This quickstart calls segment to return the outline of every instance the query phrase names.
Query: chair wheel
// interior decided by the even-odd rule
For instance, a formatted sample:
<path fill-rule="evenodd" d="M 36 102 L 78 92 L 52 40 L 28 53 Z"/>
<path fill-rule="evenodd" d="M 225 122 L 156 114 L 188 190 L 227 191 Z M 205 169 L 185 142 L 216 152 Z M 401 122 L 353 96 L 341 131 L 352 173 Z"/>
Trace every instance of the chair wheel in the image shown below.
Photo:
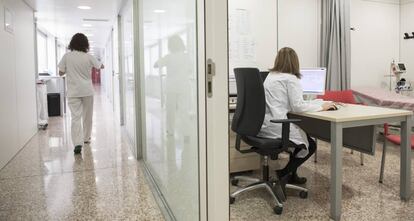
<path fill-rule="evenodd" d="M 306 191 L 301 191 L 299 194 L 300 198 L 304 199 L 308 198 L 308 192 Z"/>
<path fill-rule="evenodd" d="M 230 196 L 229 200 L 230 204 L 233 204 L 235 202 L 235 198 Z"/>
<path fill-rule="evenodd" d="M 233 179 L 232 178 L 231 183 L 233 186 L 238 186 L 239 180 L 237 179 Z"/>
<path fill-rule="evenodd" d="M 277 206 L 276 205 L 273 209 L 275 214 L 280 215 L 281 215 L 283 211 L 283 207 Z"/>

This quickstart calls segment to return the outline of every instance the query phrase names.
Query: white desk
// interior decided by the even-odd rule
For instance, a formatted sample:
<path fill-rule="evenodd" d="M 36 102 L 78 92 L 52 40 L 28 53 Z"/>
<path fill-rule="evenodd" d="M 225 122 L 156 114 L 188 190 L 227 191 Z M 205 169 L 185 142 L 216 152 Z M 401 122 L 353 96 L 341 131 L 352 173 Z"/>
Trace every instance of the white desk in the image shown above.
<path fill-rule="evenodd" d="M 410 140 L 412 111 L 367 106 L 357 105 L 348 105 L 336 111 L 331 111 L 307 113 L 295 113 L 289 114 L 289 118 L 297 118 L 305 120 L 310 119 L 319 121 L 324 124 L 329 123 L 330 127 L 331 157 L 331 165 L 330 204 L 330 217 L 335 220 L 340 220 L 341 216 L 342 184 L 342 158 L 343 136 L 343 129 L 357 127 L 373 125 L 380 125 L 389 122 L 401 122 L 401 135 L 402 141 L 401 145 L 400 178 L 400 196 L 402 200 L 409 200 L 411 193 L 411 138 Z M 319 130 L 318 125 L 314 123 L 313 130 Z"/>

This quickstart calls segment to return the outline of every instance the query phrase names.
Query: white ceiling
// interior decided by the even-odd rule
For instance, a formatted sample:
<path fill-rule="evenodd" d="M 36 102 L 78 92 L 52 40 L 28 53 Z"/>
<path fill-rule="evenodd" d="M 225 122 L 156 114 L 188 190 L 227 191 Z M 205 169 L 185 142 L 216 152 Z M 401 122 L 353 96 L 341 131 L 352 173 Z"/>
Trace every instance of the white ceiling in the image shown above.
<path fill-rule="evenodd" d="M 123 0 L 24 0 L 36 10 L 36 15 L 38 23 L 38 27 L 57 37 L 59 41 L 66 45 L 68 44 L 73 34 L 80 32 L 93 35 L 88 37 L 90 41 L 93 41 L 92 46 L 96 48 L 103 48 L 107 41 L 111 30 L 116 21 L 120 6 Z M 91 6 L 91 10 L 82 10 L 77 8 L 81 5 Z M 107 20 L 105 21 L 84 21 L 84 19 L 92 19 Z M 91 27 L 84 27 L 84 24 L 91 25 Z"/>

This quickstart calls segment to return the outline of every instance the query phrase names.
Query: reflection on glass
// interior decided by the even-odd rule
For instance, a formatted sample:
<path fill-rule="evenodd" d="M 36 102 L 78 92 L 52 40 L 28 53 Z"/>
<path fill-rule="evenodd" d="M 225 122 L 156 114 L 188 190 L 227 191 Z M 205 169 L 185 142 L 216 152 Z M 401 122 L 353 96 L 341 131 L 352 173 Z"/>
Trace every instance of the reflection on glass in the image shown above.
<path fill-rule="evenodd" d="M 132 1 L 129 1 L 126 12 L 123 14 L 123 18 L 122 22 L 124 53 L 124 81 L 125 89 L 124 87 L 125 101 L 125 126 L 127 135 L 135 146 L 135 99 L 134 101 L 135 88 L 134 67 L 133 28 L 132 19 L 133 21 L 132 6 Z"/>
<path fill-rule="evenodd" d="M 182 40 L 178 35 L 174 35 L 168 39 L 168 46 L 169 54 L 159 59 L 154 66 L 156 68 L 161 68 L 166 67 L 166 124 L 167 146 L 170 149 L 174 149 L 175 145 L 175 129 L 177 128 L 185 138 L 190 135 L 185 124 L 188 123 L 187 116 L 183 114 L 190 110 L 191 91 L 188 90 L 191 88 L 190 82 L 192 70 L 191 62 L 189 57 L 185 50 L 185 46 Z M 176 126 L 176 118 L 178 124 Z"/>
<path fill-rule="evenodd" d="M 143 21 L 153 21 L 145 24 L 144 33 L 144 71 L 145 79 L 146 135 L 145 160 L 160 189 L 176 219 L 193 221 L 199 219 L 198 178 L 198 147 L 197 108 L 196 53 L 195 40 L 196 32 L 195 15 L 196 9 L 194 0 L 178 0 L 174 1 L 164 0 L 143 0 Z M 154 13 L 153 5 L 162 5 L 164 13 Z"/>

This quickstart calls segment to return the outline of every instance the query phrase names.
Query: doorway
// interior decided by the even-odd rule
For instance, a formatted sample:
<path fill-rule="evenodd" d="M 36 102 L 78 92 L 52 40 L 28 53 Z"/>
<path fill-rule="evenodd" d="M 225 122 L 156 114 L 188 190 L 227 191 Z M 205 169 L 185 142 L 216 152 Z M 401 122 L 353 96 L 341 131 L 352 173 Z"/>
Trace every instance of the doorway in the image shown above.
<path fill-rule="evenodd" d="M 143 140 L 137 141 L 138 149 L 142 142 L 141 150 L 144 164 L 159 196 L 162 207 L 166 207 L 166 213 L 173 220 L 228 220 L 228 125 L 222 123 L 228 120 L 228 91 L 227 62 L 227 19 L 221 20 L 214 19 L 219 14 L 227 18 L 227 4 L 217 0 L 211 1 L 198 0 L 194 1 L 143 0 L 134 2 L 134 23 L 139 25 L 134 33 L 139 38 L 134 40 L 135 48 L 141 48 L 134 55 L 139 65 L 135 65 L 140 74 L 139 79 L 139 103 L 134 107 L 142 109 L 141 120 L 136 122 Z"/>

